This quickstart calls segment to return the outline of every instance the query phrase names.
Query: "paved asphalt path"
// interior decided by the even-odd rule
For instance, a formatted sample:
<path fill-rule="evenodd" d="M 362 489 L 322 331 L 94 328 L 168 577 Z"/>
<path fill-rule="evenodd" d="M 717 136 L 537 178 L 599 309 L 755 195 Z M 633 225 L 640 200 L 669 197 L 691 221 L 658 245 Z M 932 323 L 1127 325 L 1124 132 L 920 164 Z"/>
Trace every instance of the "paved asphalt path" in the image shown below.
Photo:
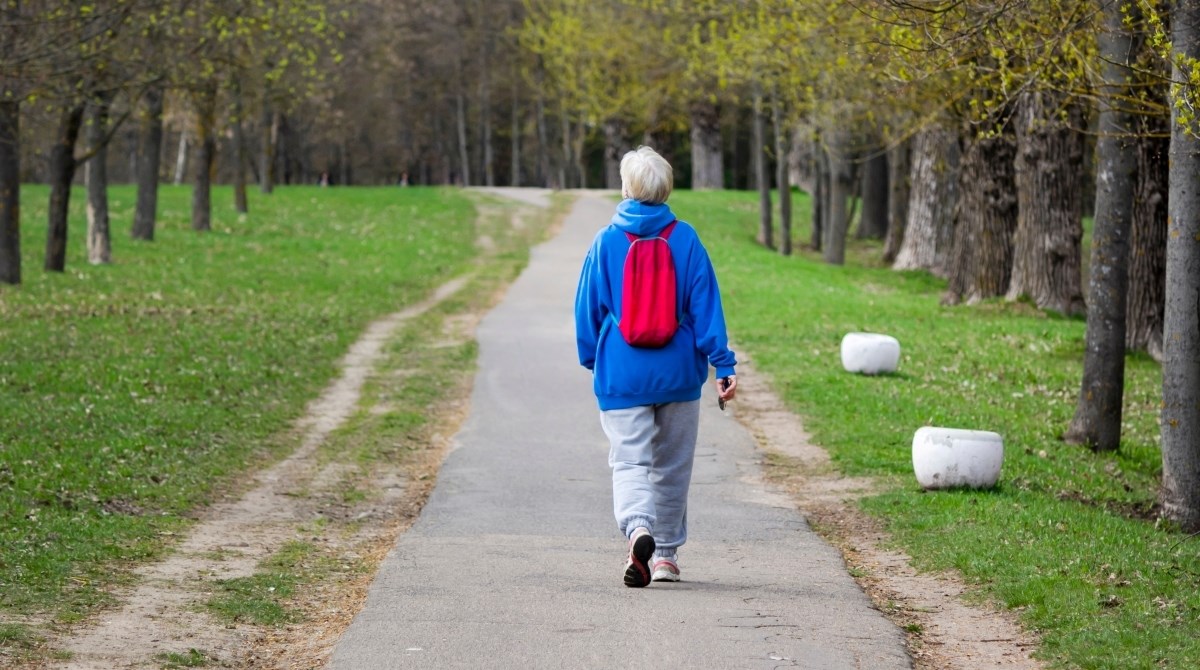
<path fill-rule="evenodd" d="M 876 611 L 848 574 L 838 553 L 816 536 L 789 503 L 762 484 L 754 440 L 735 420 L 718 410 L 710 389 L 706 389 L 690 504 L 689 542 L 680 552 L 683 582 L 630 589 L 622 584 L 626 543 L 613 521 L 606 441 L 600 428 L 590 375 L 576 363 L 571 304 L 582 258 L 594 234 L 611 218 L 614 202 L 589 195 L 578 199 L 558 236 L 534 250 L 530 265 L 479 327 L 480 358 L 470 413 L 439 475 L 437 486 L 417 523 L 403 536 L 381 565 L 364 607 L 335 649 L 330 667 L 340 670 L 400 668 L 779 668 L 886 670 L 911 667 L 899 630 Z"/>

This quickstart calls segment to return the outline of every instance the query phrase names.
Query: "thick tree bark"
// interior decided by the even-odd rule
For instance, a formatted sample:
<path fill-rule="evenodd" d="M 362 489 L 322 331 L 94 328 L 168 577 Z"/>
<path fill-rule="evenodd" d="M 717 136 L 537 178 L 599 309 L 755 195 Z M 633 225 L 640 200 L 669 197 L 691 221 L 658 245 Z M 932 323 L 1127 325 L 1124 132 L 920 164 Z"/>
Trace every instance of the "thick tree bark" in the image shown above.
<path fill-rule="evenodd" d="M 215 119 L 216 91 L 214 85 L 193 95 L 196 118 L 197 147 L 195 153 L 196 164 L 193 187 L 192 210 L 192 229 L 198 231 L 211 231 L 211 187 L 215 161 Z"/>
<path fill-rule="evenodd" d="M 968 129 L 961 160 L 958 217 L 955 227 L 955 241 L 949 267 L 948 287 L 943 299 L 944 304 L 975 303 L 981 300 L 1003 295 L 1009 285 L 1013 256 L 1013 236 L 1018 224 L 1018 200 L 1016 195 L 1014 161 L 1018 149 L 1009 127 L 1006 132 L 989 137 L 978 137 L 974 129 Z"/>
<path fill-rule="evenodd" d="M 109 122 L 109 111 L 113 94 L 105 93 L 97 96 L 89 106 L 90 114 L 86 132 L 88 151 L 92 154 L 85 166 L 87 197 L 86 217 L 87 221 L 86 246 L 88 262 L 94 265 L 111 263 L 111 239 L 107 189 L 108 185 L 107 166 L 107 137 Z"/>
<path fill-rule="evenodd" d="M 1125 320 L 1129 247 L 1137 157 L 1133 134 L 1136 130 L 1132 115 L 1123 101 L 1129 98 L 1133 72 L 1128 65 L 1137 52 L 1135 35 L 1125 22 L 1120 2 L 1103 5 L 1104 25 L 1098 40 L 1101 69 L 1099 136 L 1096 152 L 1096 198 L 1088 298 L 1086 342 L 1081 388 L 1074 416 L 1064 437 L 1067 442 L 1086 444 L 1094 450 L 1116 450 L 1120 444 L 1125 358 Z"/>
<path fill-rule="evenodd" d="M 829 142 L 828 159 L 828 182 L 829 186 L 824 230 L 823 259 L 827 264 L 842 265 L 845 261 L 845 252 L 849 223 L 848 201 L 852 196 L 852 185 L 853 179 L 850 162 L 847 157 L 848 147 L 845 131 L 838 129 L 824 133 Z"/>
<path fill-rule="evenodd" d="M 776 158 L 776 183 L 779 191 L 780 209 L 780 235 L 779 250 L 782 255 L 792 255 L 792 216 L 789 167 L 786 158 L 789 152 L 788 137 L 778 99 L 774 98 L 772 103 L 774 140 L 774 147 Z"/>
<path fill-rule="evenodd" d="M 859 239 L 884 239 L 888 229 L 888 205 L 889 189 L 888 182 L 889 174 L 887 153 L 877 149 L 863 164 L 863 175 L 861 192 L 862 212 L 856 235 Z"/>
<path fill-rule="evenodd" d="M 691 104 L 690 111 L 690 131 L 692 166 L 692 186 L 693 190 L 710 189 L 722 189 L 724 185 L 724 171 L 723 164 L 719 105 L 706 97 Z"/>
<path fill-rule="evenodd" d="M 954 214 L 958 197 L 958 185 L 957 172 L 961 155 L 956 132 L 940 126 L 933 126 L 919 132 L 913 140 L 908 217 L 905 234 L 893 266 L 897 270 L 923 269 L 939 276 L 945 276 L 949 249 L 952 245 Z"/>
<path fill-rule="evenodd" d="M 1200 531 L 1200 179 L 1200 139 L 1181 128 L 1178 105 L 1171 105 L 1172 115 L 1170 154 L 1169 228 L 1166 257 L 1166 301 L 1164 334 L 1163 401 L 1161 419 L 1163 473 L 1161 498 L 1165 515 L 1179 523 L 1186 532 Z M 1200 0 L 1176 0 L 1172 9 L 1172 44 L 1178 55 L 1194 63 L 1200 56 Z M 1172 81 L 1187 81 L 1189 76 L 1175 59 Z"/>
<path fill-rule="evenodd" d="M 245 146 L 243 128 L 243 102 L 240 81 L 235 78 L 232 86 L 233 104 L 232 132 L 233 152 L 233 177 L 235 208 L 237 212 L 243 214 L 248 213 L 248 208 Z"/>
<path fill-rule="evenodd" d="M 19 196 L 20 187 L 19 102 L 16 96 L 9 96 L 10 89 L 6 82 L 0 86 L 0 283 L 17 284 L 21 283 L 21 264 L 19 227 L 20 219 Z"/>
<path fill-rule="evenodd" d="M 137 201 L 131 233 L 132 238 L 149 241 L 154 239 L 157 209 L 157 198 L 163 137 L 163 120 L 164 92 L 160 86 L 153 86 L 146 90 L 144 101 L 145 107 L 139 133 L 140 137 L 137 152 Z"/>
<path fill-rule="evenodd" d="M 883 261 L 889 264 L 893 263 L 903 241 L 906 227 L 910 194 L 910 180 L 911 164 L 909 143 L 907 140 L 889 149 L 888 162 L 888 216 L 887 231 L 883 253 Z"/>
<path fill-rule="evenodd" d="M 1016 183 L 1020 214 L 1016 236 L 1011 282 L 1006 297 L 1009 301 L 1029 297 L 1038 308 L 1074 316 L 1085 312 L 1081 281 L 1082 193 L 1083 137 L 1078 131 L 1084 124 L 1082 109 L 1075 102 L 1064 102 L 1057 94 L 1034 92 L 1021 95 L 1016 115 L 1018 146 Z"/>
<path fill-rule="evenodd" d="M 1163 361 L 1163 324 L 1165 299 L 1165 274 L 1168 219 L 1169 151 L 1170 145 L 1168 119 L 1144 115 L 1138 121 L 1140 128 L 1137 150 L 1138 160 L 1134 194 L 1130 248 L 1128 296 L 1126 314 L 1126 348 L 1130 351 L 1145 351 L 1157 361 Z"/>
<path fill-rule="evenodd" d="M 758 237 L 758 242 L 768 248 L 774 249 L 773 236 L 772 211 L 770 188 L 770 180 L 768 172 L 765 139 L 765 121 L 762 106 L 762 95 L 756 92 L 753 102 L 753 117 L 752 150 L 755 172 L 756 186 L 759 192 L 760 210 L 760 223 Z"/>
<path fill-rule="evenodd" d="M 74 151 L 82 123 L 84 104 L 72 104 L 61 111 L 55 143 L 50 153 L 50 169 L 51 189 L 48 212 L 48 232 L 44 268 L 48 271 L 64 272 L 68 231 L 68 215 L 71 184 L 77 167 Z"/>

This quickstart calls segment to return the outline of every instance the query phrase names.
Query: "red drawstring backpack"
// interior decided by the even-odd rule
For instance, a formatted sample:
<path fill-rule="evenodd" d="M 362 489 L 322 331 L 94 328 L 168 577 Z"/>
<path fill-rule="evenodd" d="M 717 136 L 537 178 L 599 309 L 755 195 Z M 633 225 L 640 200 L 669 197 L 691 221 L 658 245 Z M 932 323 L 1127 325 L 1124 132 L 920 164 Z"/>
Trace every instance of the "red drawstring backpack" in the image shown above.
<path fill-rule="evenodd" d="M 626 232 L 631 244 L 624 263 L 621 304 L 623 315 L 615 321 L 626 342 L 632 346 L 646 348 L 661 348 L 670 341 L 678 328 L 680 319 L 677 309 L 677 288 L 675 268 L 668 240 L 677 222 L 673 221 L 658 234 L 641 238 Z"/>

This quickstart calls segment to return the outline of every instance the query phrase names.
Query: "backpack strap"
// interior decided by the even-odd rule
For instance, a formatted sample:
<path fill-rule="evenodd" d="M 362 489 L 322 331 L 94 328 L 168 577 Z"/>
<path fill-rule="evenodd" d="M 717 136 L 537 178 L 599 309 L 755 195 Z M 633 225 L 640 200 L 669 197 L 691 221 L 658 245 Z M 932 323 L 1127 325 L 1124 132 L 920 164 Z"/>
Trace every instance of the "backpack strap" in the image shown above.
<path fill-rule="evenodd" d="M 632 243 L 638 240 L 646 240 L 660 238 L 665 241 L 668 240 L 675 227 L 678 222 L 677 218 L 656 234 L 649 235 L 644 237 L 639 237 L 631 233 L 627 232 L 625 234 L 629 241 Z"/>

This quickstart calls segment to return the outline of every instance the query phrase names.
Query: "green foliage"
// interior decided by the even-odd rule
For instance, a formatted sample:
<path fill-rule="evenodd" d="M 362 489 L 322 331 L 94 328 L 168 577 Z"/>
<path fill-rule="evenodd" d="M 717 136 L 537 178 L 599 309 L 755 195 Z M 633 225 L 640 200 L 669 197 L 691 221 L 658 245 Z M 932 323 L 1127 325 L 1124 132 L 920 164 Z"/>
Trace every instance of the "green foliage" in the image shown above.
<path fill-rule="evenodd" d="M 1161 0 L 1137 0 L 1137 6 L 1144 15 L 1148 42 L 1153 51 L 1166 63 L 1170 64 L 1171 70 L 1169 101 L 1175 122 L 1187 133 L 1195 137 L 1200 137 L 1200 85 L 1200 44 L 1175 45 L 1165 18 Z"/>
<path fill-rule="evenodd" d="M 357 190 L 294 187 L 254 201 L 256 217 L 241 221 L 231 212 L 229 190 L 217 190 L 213 233 L 199 236 L 188 229 L 189 189 L 164 187 L 160 196 L 161 223 L 155 243 L 123 242 L 119 223 L 114 232 L 115 266 L 87 267 L 81 245 L 72 248 L 67 274 L 29 273 L 23 285 L 0 290 L 0 340 L 6 344 L 0 366 L 0 492 L 0 610 L 74 619 L 107 599 L 108 587 L 123 576 L 122 564 L 155 556 L 168 539 L 187 525 L 188 511 L 220 494 L 232 476 L 288 447 L 277 437 L 333 375 L 336 361 L 370 320 L 424 298 L 433 287 L 464 271 L 475 254 L 472 203 L 452 191 L 420 188 Z M 114 222 L 131 220 L 135 191 L 121 186 L 110 194 Z M 23 211 L 34 220 L 44 216 L 45 188 L 22 189 Z M 41 231 L 29 225 L 22 232 L 27 265 L 33 266 Z M 73 198 L 72 239 L 83 240 L 82 198 Z"/>
<path fill-rule="evenodd" d="M 879 245 L 853 242 L 844 267 L 826 265 L 809 253 L 784 258 L 756 245 L 757 204 L 753 194 L 678 192 L 671 197 L 675 212 L 698 227 L 716 267 L 735 344 L 802 418 L 815 443 L 829 450 L 836 466 L 847 474 L 879 476 L 887 492 L 863 501 L 866 510 L 883 518 L 901 546 L 925 569 L 955 568 L 983 594 L 1014 608 L 1045 639 L 1042 655 L 1061 666 L 1096 668 L 1193 667 L 1200 661 L 1200 641 L 1193 634 L 1200 622 L 1200 544 L 1153 520 L 1161 466 L 1157 420 L 1161 397 L 1161 369 L 1145 356 L 1127 360 L 1123 440 L 1118 453 L 1096 454 L 1058 440 L 1072 417 L 1081 374 L 1085 323 L 1046 315 L 1022 303 L 987 302 L 973 307 L 940 307 L 944 282 L 924 273 L 899 273 L 875 266 Z M 911 441 L 915 429 L 926 425 L 992 430 L 1004 435 L 1006 452 L 1001 484 L 993 491 L 922 493 L 912 476 Z M 885 332 L 900 339 L 903 355 L 898 373 L 874 377 L 846 374 L 840 364 L 840 338 L 849 331 Z M 803 222 L 808 198 L 797 198 L 797 219 Z"/>

